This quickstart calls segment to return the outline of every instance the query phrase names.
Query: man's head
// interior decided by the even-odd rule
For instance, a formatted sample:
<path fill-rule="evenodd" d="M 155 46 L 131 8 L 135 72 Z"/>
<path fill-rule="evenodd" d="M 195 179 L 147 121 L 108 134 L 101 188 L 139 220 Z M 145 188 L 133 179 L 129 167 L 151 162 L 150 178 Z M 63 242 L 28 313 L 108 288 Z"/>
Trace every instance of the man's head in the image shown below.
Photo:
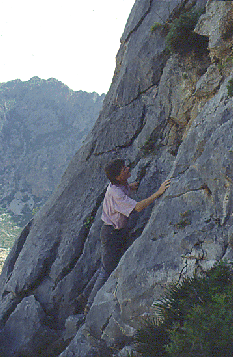
<path fill-rule="evenodd" d="M 126 166 L 125 165 L 125 160 L 121 159 L 116 159 L 112 161 L 105 166 L 105 172 L 107 177 L 110 181 L 114 185 L 123 183 L 127 181 L 127 180 L 130 176 L 129 168 Z"/>

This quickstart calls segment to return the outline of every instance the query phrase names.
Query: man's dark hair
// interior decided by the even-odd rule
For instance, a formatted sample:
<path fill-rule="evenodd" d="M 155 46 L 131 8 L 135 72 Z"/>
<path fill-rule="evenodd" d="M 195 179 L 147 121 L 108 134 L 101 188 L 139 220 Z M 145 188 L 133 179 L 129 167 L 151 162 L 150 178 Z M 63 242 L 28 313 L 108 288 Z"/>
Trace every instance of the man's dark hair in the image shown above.
<path fill-rule="evenodd" d="M 116 159 L 112 161 L 105 166 L 105 172 L 107 177 L 113 185 L 119 184 L 119 183 L 116 179 L 117 176 L 119 176 L 122 169 L 125 165 L 125 160 L 121 159 Z"/>

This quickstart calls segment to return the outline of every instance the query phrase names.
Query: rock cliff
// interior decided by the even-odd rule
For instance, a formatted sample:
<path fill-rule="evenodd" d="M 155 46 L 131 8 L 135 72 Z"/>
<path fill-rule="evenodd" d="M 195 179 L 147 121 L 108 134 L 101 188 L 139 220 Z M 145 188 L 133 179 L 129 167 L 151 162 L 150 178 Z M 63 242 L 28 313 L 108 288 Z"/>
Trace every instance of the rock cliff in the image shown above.
<path fill-rule="evenodd" d="M 232 97 L 233 61 L 232 47 L 233 5 L 230 1 L 136 0 L 121 39 L 121 45 L 116 58 L 116 68 L 111 87 L 104 101 L 103 108 L 93 129 L 86 139 L 84 144 L 73 158 L 60 183 L 49 200 L 24 229 L 7 258 L 1 277 L 1 356 L 57 356 L 64 357 L 79 356 L 127 356 L 127 346 L 131 345 L 134 332 L 144 317 L 153 313 L 153 303 L 162 296 L 167 285 L 171 282 L 209 267 L 219 259 L 233 259 L 232 198 L 233 162 L 233 101 Z M 100 263 L 100 245 L 99 240 L 101 205 L 107 183 L 103 170 L 104 164 L 114 157 L 123 157 L 130 161 L 133 179 L 140 178 L 140 186 L 135 198 L 141 200 L 154 192 L 165 178 L 172 177 L 171 186 L 155 205 L 130 218 L 131 236 L 131 245 L 106 283 L 98 293 L 84 322 L 82 317 L 83 306 L 78 296 L 84 291 L 89 291 Z M 196 10 L 206 9 L 197 22 L 191 41 L 185 47 L 186 31 L 180 34 L 180 44 L 172 53 L 167 50 L 167 38 L 169 30 L 181 15 L 190 11 L 194 6 Z"/>
<path fill-rule="evenodd" d="M 0 154 L 1 166 L 0 171 L 1 191 L 0 205 L 6 207 L 22 227 L 31 219 L 33 212 L 43 205 L 59 182 L 69 162 L 81 145 L 87 134 L 92 128 L 102 106 L 104 95 L 100 96 L 96 93 L 87 93 L 82 91 L 74 92 L 62 83 L 55 79 L 43 80 L 36 76 L 27 81 L 17 80 L 0 84 Z"/>

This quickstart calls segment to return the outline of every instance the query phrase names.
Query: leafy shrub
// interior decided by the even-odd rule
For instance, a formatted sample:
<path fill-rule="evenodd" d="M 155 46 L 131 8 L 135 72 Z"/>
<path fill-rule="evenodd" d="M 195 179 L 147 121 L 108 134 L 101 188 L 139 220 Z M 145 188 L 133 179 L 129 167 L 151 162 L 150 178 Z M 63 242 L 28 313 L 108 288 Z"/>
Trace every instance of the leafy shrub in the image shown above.
<path fill-rule="evenodd" d="M 227 87 L 228 91 L 228 95 L 229 97 L 233 97 L 233 79 L 229 80 Z"/>
<path fill-rule="evenodd" d="M 155 22 L 151 27 L 151 32 L 153 32 L 157 29 L 163 27 L 163 24 L 159 23 L 160 22 Z"/>
<path fill-rule="evenodd" d="M 146 357 L 164 356 L 173 357 L 228 357 L 233 355 L 233 273 L 230 265 L 223 263 L 219 263 L 200 277 L 187 278 L 180 284 L 174 284 L 168 291 L 164 299 L 156 304 L 158 315 L 158 320 L 148 321 L 146 326 L 142 326 L 137 332 L 135 340 L 137 351 L 142 353 Z"/>
<path fill-rule="evenodd" d="M 150 319 L 148 318 L 143 324 L 141 328 L 136 331 L 135 340 L 137 348 L 137 352 L 142 353 L 144 357 L 154 357 L 152 356 L 162 357 L 169 356 L 165 348 L 169 338 L 168 332 L 167 332 L 163 324 L 159 324 L 154 318 Z"/>
<path fill-rule="evenodd" d="M 184 54 L 189 52 L 194 49 L 199 52 L 207 49 L 208 41 L 205 37 L 197 34 L 193 31 L 197 23 L 199 18 L 203 12 L 203 10 L 199 11 L 195 10 L 191 10 L 181 14 L 179 18 L 175 19 L 170 26 L 170 29 L 166 37 L 166 44 L 171 53 L 175 53 Z"/>

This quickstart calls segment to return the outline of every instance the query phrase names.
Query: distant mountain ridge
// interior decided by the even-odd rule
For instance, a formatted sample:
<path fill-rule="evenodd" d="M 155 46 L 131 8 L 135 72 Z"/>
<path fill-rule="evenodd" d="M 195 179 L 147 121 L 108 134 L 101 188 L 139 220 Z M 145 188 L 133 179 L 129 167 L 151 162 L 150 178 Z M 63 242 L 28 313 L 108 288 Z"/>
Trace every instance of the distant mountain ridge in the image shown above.
<path fill-rule="evenodd" d="M 59 81 L 53 78 L 46 80 L 34 77 L 27 81 L 16 80 L 0 84 L 0 158 L 1 162 L 0 171 L 0 205 L 10 210 L 22 226 L 31 218 L 33 212 L 46 201 L 59 181 L 69 162 L 96 121 L 103 102 L 104 94 L 90 93 L 82 91 L 73 91 Z"/>

